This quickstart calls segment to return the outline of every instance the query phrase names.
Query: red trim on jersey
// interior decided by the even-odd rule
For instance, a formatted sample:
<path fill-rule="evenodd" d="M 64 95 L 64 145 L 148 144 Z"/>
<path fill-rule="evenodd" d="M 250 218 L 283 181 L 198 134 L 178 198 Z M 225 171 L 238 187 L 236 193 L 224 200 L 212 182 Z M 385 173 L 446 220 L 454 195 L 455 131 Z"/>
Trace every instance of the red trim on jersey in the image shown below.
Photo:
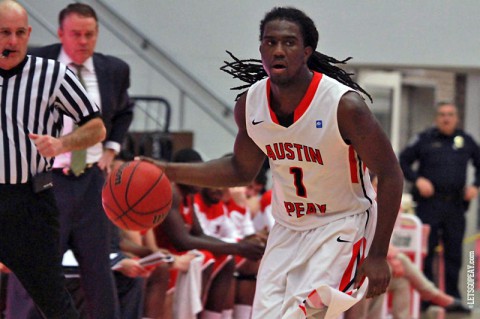
<path fill-rule="evenodd" d="M 245 215 L 247 211 L 246 212 L 246 208 L 239 205 L 235 200 L 231 199 L 228 200 L 224 202 L 224 203 L 227 209 L 229 216 L 231 215 L 231 212 L 235 211 L 243 215 Z"/>
<path fill-rule="evenodd" d="M 299 307 L 306 317 L 307 314 L 306 309 L 306 308 L 304 304 L 299 304 Z"/>
<path fill-rule="evenodd" d="M 326 307 L 326 306 L 321 297 L 316 289 L 309 294 L 308 298 L 310 302 L 310 303 L 313 307 L 318 309 Z"/>
<path fill-rule="evenodd" d="M 296 108 L 294 114 L 294 123 L 302 117 L 302 116 L 306 111 L 311 103 L 318 88 L 320 82 L 322 78 L 323 74 L 317 72 L 313 72 L 313 77 L 305 95 L 299 104 Z"/>
<path fill-rule="evenodd" d="M 194 195 L 194 201 L 197 206 L 198 204 L 198 207 L 200 211 L 200 213 L 203 213 L 208 220 L 214 220 L 225 215 L 225 207 L 223 203 L 224 202 L 220 202 L 209 205 L 204 201 L 201 195 L 201 194 L 198 193 Z"/>
<path fill-rule="evenodd" d="M 357 170 L 357 164 L 356 153 L 353 147 L 354 146 L 349 146 L 349 160 L 350 168 L 351 182 L 354 183 L 359 183 L 359 180 Z"/>
<path fill-rule="evenodd" d="M 320 82 L 323 76 L 323 74 L 317 72 L 313 72 L 313 76 L 306 93 L 294 111 L 294 123 L 299 120 L 306 111 L 310 105 L 313 99 L 318 88 Z M 267 79 L 266 87 L 266 91 L 269 109 L 270 114 L 271 118 L 274 123 L 279 124 L 278 118 L 272 109 L 271 104 L 270 94 L 271 86 L 270 79 Z"/>
<path fill-rule="evenodd" d="M 271 97 L 270 99 L 271 84 L 270 79 L 267 79 L 266 88 L 266 92 L 268 104 L 270 116 L 273 122 L 277 124 L 280 124 L 276 115 L 273 111 L 271 107 Z"/>
<path fill-rule="evenodd" d="M 340 283 L 339 290 L 346 293 L 346 291 L 351 282 L 353 276 L 354 267 L 360 254 L 360 259 L 358 264 L 355 266 L 359 267 L 363 261 L 365 257 L 366 238 L 364 237 L 354 244 L 352 252 L 352 256 L 348 265 L 343 275 Z"/>
<path fill-rule="evenodd" d="M 271 205 L 272 197 L 272 190 L 270 189 L 263 194 L 260 201 L 261 211 L 264 212 L 267 206 Z"/>

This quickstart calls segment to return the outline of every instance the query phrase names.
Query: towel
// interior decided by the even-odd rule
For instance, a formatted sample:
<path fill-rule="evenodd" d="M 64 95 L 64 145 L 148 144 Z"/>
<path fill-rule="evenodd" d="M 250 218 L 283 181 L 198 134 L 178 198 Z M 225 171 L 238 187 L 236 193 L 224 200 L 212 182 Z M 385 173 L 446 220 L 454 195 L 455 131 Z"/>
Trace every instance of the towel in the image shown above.
<path fill-rule="evenodd" d="M 319 318 L 330 319 L 337 319 L 347 310 L 363 298 L 366 292 L 368 285 L 368 278 L 366 278 L 362 286 L 354 290 L 350 293 L 344 293 L 336 289 L 326 285 L 322 285 L 318 288 L 312 291 L 308 297 L 303 302 L 294 312 L 285 315 L 282 319 L 298 319 L 313 318 L 312 315 L 318 314 L 320 309 L 327 308 L 324 316 Z"/>
<path fill-rule="evenodd" d="M 200 254 L 191 261 L 187 272 L 179 272 L 175 288 L 174 294 L 173 317 L 176 319 L 196 319 L 198 314 L 203 310 L 201 299 L 201 291 L 202 273 L 204 256 Z"/>

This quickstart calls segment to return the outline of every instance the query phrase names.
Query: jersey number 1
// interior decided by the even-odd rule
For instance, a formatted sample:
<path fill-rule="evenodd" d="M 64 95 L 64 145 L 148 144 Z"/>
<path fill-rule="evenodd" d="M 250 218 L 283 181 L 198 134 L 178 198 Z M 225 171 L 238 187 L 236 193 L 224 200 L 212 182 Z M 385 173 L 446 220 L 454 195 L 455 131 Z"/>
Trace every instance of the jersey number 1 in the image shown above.
<path fill-rule="evenodd" d="M 305 187 L 303 183 L 303 172 L 302 168 L 298 167 L 290 167 L 290 172 L 294 177 L 294 183 L 296 190 L 296 192 L 297 196 L 306 198 L 307 196 L 307 192 Z"/>

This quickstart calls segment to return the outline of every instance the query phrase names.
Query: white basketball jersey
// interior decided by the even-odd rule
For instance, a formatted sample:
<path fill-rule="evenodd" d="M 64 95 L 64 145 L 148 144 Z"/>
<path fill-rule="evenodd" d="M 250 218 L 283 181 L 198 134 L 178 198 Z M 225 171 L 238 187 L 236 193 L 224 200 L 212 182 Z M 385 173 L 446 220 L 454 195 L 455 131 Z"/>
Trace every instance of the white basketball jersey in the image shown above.
<path fill-rule="evenodd" d="M 375 197 L 368 171 L 352 147 L 346 144 L 339 131 L 337 119 L 337 111 L 340 98 L 352 89 L 323 74 L 315 73 L 305 96 L 295 110 L 293 123 L 288 127 L 282 127 L 269 105 L 270 87 L 270 79 L 265 79 L 254 84 L 248 91 L 246 103 L 246 123 L 248 135 L 268 156 L 273 178 L 272 213 L 278 223 L 295 230 L 306 230 L 318 227 L 345 216 L 363 212 L 370 208 Z"/>

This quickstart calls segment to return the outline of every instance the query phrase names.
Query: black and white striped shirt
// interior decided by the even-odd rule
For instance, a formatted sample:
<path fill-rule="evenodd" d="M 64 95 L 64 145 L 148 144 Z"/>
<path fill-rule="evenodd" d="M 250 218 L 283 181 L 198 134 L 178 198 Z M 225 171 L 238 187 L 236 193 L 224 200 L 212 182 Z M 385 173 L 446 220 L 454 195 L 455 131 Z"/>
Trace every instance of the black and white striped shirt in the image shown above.
<path fill-rule="evenodd" d="M 100 110 L 88 96 L 73 72 L 64 65 L 56 61 L 32 56 L 27 56 L 23 62 L 11 70 L 0 70 L 0 152 L 0 184 L 12 184 L 27 183 L 34 175 L 51 169 L 53 158 L 45 158 L 39 154 L 33 141 L 27 135 L 31 133 L 59 137 L 63 126 L 62 114 L 66 114 L 73 118 L 75 122 L 81 124 L 99 115 Z"/>

